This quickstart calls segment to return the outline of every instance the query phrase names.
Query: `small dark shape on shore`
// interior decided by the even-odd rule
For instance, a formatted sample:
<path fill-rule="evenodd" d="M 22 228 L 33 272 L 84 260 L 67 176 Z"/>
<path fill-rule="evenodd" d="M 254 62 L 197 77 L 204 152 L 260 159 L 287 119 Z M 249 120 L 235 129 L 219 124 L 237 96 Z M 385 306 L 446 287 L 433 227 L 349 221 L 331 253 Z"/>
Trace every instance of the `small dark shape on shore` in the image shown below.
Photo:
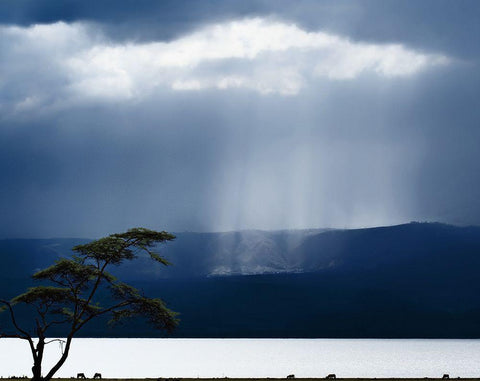
<path fill-rule="evenodd" d="M 287 379 L 294 379 L 295 377 L 295 375 L 293 374 L 291 374 L 287 376 Z"/>
<path fill-rule="evenodd" d="M 75 378 L 80 379 L 86 379 L 86 377 L 84 373 L 77 373 L 77 377 Z"/>
<path fill-rule="evenodd" d="M 444 374 L 442 378 L 443 379 L 449 379 L 449 377 L 450 379 L 449 374 Z"/>
<path fill-rule="evenodd" d="M 102 377 L 101 373 L 95 373 L 93 379 L 102 379 Z"/>
<path fill-rule="evenodd" d="M 336 374 L 330 374 L 326 376 L 326 379 L 336 379 Z"/>

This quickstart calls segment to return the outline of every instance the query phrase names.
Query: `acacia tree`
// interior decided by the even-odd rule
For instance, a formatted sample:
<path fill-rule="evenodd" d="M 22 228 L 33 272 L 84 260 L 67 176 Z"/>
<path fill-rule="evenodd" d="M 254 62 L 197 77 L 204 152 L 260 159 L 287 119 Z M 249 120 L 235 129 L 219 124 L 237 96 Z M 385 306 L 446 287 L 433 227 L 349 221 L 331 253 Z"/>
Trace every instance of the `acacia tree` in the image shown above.
<path fill-rule="evenodd" d="M 20 338 L 28 342 L 33 359 L 33 381 L 50 380 L 61 367 L 68 357 L 73 337 L 90 321 L 101 316 L 109 316 L 109 322 L 115 323 L 127 318 L 138 316 L 144 317 L 153 327 L 161 330 L 172 331 L 178 323 L 175 312 L 169 310 L 161 299 L 149 298 L 133 287 L 118 280 L 108 272 L 107 268 L 135 259 L 140 252 L 146 252 L 152 260 L 164 265 L 169 264 L 164 258 L 151 250 L 156 244 L 172 240 L 174 236 L 164 231 L 159 232 L 142 228 L 136 228 L 120 234 L 115 234 L 72 248 L 75 253 L 72 258 L 62 258 L 49 267 L 34 274 L 32 278 L 42 281 L 42 284 L 31 288 L 9 301 L 1 300 L 3 310 L 9 313 L 12 325 L 10 330 L 0 329 L 0 337 Z M 53 367 L 43 376 L 42 363 L 45 345 L 53 340 L 48 340 L 49 330 L 54 326 L 62 326 L 65 330 L 65 345 L 62 355 Z M 15 309 L 18 304 L 28 305 L 32 311 L 32 328 L 21 327 L 15 315 Z"/>

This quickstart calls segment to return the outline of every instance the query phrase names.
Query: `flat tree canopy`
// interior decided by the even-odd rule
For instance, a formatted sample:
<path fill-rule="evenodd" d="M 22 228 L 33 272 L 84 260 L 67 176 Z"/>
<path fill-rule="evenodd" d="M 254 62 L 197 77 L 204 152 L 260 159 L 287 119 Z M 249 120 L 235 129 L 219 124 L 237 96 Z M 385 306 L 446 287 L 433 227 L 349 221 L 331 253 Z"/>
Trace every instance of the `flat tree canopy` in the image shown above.
<path fill-rule="evenodd" d="M 33 359 L 33 381 L 50 380 L 67 359 L 73 338 L 78 331 L 91 320 L 101 316 L 108 316 L 110 322 L 115 323 L 127 318 L 138 316 L 144 317 L 153 327 L 170 332 L 178 325 L 177 314 L 167 308 L 161 299 L 146 297 L 137 289 L 117 279 L 107 271 L 107 268 L 135 259 L 140 252 L 147 253 L 152 260 L 163 265 L 169 264 L 165 259 L 152 250 L 159 243 L 174 240 L 174 236 L 164 231 L 159 232 L 142 228 L 133 228 L 124 233 L 115 234 L 73 248 L 74 256 L 58 260 L 53 265 L 34 274 L 32 278 L 41 281 L 41 285 L 30 288 L 24 293 L 10 300 L 0 300 L 3 305 L 2 310 L 10 313 L 11 327 L 0 327 L 0 337 L 19 338 L 28 341 Z M 65 345 L 62 355 L 56 364 L 43 376 L 42 363 L 45 345 L 58 339 L 48 341 L 49 328 L 60 325 L 65 328 Z M 18 303 L 31 307 L 33 328 L 21 327 L 15 317 L 15 307 Z M 98 299 L 98 290 L 108 291 L 109 298 L 102 297 L 103 305 Z"/>

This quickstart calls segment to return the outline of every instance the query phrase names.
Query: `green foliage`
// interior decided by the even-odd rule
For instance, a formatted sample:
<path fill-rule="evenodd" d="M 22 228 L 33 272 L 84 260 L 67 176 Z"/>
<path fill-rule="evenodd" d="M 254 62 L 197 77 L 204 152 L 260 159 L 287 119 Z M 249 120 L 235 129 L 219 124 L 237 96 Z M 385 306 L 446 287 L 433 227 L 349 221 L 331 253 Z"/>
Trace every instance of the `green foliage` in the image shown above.
<path fill-rule="evenodd" d="M 143 228 L 135 228 L 120 234 L 113 234 L 107 237 L 82 245 L 74 247 L 73 250 L 78 253 L 81 258 L 90 259 L 101 262 L 106 261 L 111 264 L 119 264 L 126 260 L 131 260 L 135 258 L 135 249 L 144 251 L 148 253 L 152 259 L 168 266 L 168 262 L 157 254 L 150 250 L 156 243 L 173 240 L 176 237 L 164 231 L 158 232 Z"/>
<path fill-rule="evenodd" d="M 175 328 L 178 323 L 177 314 L 167 308 L 161 299 L 155 299 L 144 297 L 138 290 L 131 286 L 124 283 L 117 282 L 117 283 L 111 285 L 111 291 L 114 298 L 118 300 L 128 301 L 129 304 L 127 308 L 114 311 L 108 324 L 115 324 L 121 322 L 123 319 L 137 316 L 146 318 L 146 319 L 153 327 L 170 332 Z"/>
<path fill-rule="evenodd" d="M 173 240 L 174 236 L 164 231 L 160 232 L 142 228 L 133 228 L 124 233 L 115 234 L 73 248 L 76 255 L 71 258 L 62 258 L 49 267 L 39 271 L 32 276 L 36 280 L 49 283 L 30 288 L 24 293 L 17 296 L 9 302 L 0 300 L 4 309 L 10 309 L 12 321 L 17 331 L 17 335 L 8 335 L 8 337 L 18 337 L 29 341 L 34 361 L 34 379 L 41 379 L 41 366 L 45 342 L 50 326 L 59 324 L 67 327 L 67 340 L 65 350 L 61 358 L 44 379 L 50 379 L 65 361 L 69 351 L 71 340 L 78 331 L 89 321 L 100 316 L 110 316 L 110 324 L 118 323 L 127 318 L 136 317 L 143 317 L 154 327 L 161 330 L 172 331 L 178 324 L 177 314 L 167 308 L 163 301 L 157 298 L 149 298 L 133 287 L 118 280 L 105 270 L 111 265 L 119 265 L 127 261 L 134 260 L 141 251 L 147 253 L 153 261 L 165 265 L 170 264 L 152 249 L 156 244 Z M 20 328 L 16 322 L 12 306 L 17 304 L 25 304 L 34 308 L 35 334 L 39 339 L 35 347 L 30 331 Z M 98 298 L 99 293 L 108 293 L 109 297 Z M 2 333 L 0 326 L 0 338 Z"/>
<path fill-rule="evenodd" d="M 55 264 L 34 274 L 32 278 L 39 280 L 48 280 L 64 287 L 70 287 L 73 285 L 79 290 L 83 290 L 88 287 L 89 282 L 100 276 L 101 277 L 106 279 L 110 276 L 105 272 L 102 273 L 95 265 L 85 263 L 85 261 L 78 257 L 71 259 L 63 258 L 55 262 Z"/>
<path fill-rule="evenodd" d="M 73 301 L 73 297 L 71 294 L 69 289 L 65 288 L 49 286 L 38 286 L 27 289 L 29 290 L 22 294 L 17 296 L 12 300 L 12 304 L 24 303 L 34 305 L 51 305 L 57 303 L 69 303 Z"/>

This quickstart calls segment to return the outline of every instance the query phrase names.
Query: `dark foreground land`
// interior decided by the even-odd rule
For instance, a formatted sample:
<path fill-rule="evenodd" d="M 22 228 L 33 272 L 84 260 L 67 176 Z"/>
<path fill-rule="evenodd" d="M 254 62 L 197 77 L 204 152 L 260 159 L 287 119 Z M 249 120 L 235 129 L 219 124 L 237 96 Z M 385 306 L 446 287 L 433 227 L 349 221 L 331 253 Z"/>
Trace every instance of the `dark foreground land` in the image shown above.
<path fill-rule="evenodd" d="M 236 381 L 283 381 L 287 378 L 230 378 L 226 377 L 222 378 L 163 378 L 103 378 L 102 381 L 217 381 L 221 380 Z M 404 380 L 409 381 L 423 381 L 427 380 L 435 381 L 440 380 L 444 381 L 446 379 L 438 378 L 423 377 L 421 378 L 345 378 L 337 377 L 336 380 L 347 381 L 368 381 L 372 380 L 381 381 L 400 381 Z M 295 378 L 296 381 L 313 381 L 326 380 L 325 376 L 317 378 Z M 480 377 L 476 378 L 468 378 L 452 377 L 449 379 L 459 379 L 463 381 L 479 381 Z M 74 378 L 54 378 L 53 381 L 70 381 Z M 26 380 L 19 378 L 11 378 L 11 380 Z"/>

